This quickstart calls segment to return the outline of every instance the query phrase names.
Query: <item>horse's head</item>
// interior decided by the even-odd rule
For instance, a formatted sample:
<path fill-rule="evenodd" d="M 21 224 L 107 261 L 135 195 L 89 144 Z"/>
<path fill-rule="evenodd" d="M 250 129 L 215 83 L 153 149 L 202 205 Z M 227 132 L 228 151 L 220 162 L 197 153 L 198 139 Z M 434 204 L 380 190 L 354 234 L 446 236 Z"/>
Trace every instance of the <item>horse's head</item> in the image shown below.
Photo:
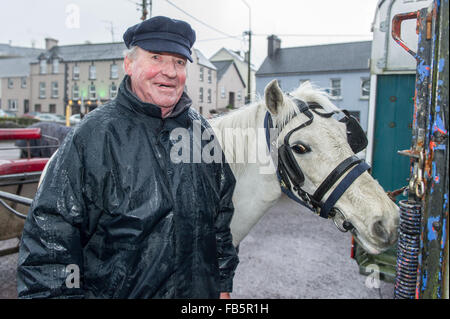
<path fill-rule="evenodd" d="M 349 144 L 346 125 L 333 117 L 322 116 L 317 113 L 330 115 L 339 111 L 330 101 L 326 95 L 315 89 L 308 83 L 287 95 L 281 91 L 275 79 L 265 88 L 265 104 L 279 130 L 277 141 L 279 147 L 278 152 L 279 170 L 282 179 L 287 181 L 288 187 L 295 188 L 291 191 L 299 198 L 309 198 L 308 195 L 322 193 L 318 206 L 314 205 L 318 212 L 325 209 L 323 204 L 339 192 L 339 188 L 350 173 L 356 175 L 355 179 L 350 179 L 350 185 L 333 205 L 329 216 L 334 219 L 337 226 L 350 229 L 357 242 L 370 253 L 376 254 L 385 250 L 396 241 L 399 216 L 398 208 L 387 195 L 377 181 L 372 178 L 368 172 L 354 174 L 355 171 L 365 164 L 358 161 Z M 318 103 L 324 109 L 302 112 L 300 105 L 309 105 L 299 101 Z M 302 187 L 292 187 L 298 184 Z M 327 180 L 332 182 L 322 183 Z M 284 146 L 284 152 L 280 151 Z"/>

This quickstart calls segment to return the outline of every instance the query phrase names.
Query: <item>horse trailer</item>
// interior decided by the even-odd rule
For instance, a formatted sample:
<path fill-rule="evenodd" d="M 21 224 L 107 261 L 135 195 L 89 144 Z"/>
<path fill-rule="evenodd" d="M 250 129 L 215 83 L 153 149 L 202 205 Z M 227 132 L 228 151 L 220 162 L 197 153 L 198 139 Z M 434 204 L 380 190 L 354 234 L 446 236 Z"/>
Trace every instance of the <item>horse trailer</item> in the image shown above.
<path fill-rule="evenodd" d="M 380 0 L 378 4 L 373 26 L 373 41 L 370 65 L 371 73 L 371 93 L 369 103 L 368 145 L 366 159 L 372 166 L 372 175 L 385 189 L 396 190 L 399 197 L 396 201 L 400 208 L 399 240 L 395 248 L 379 256 L 372 256 L 354 247 L 352 254 L 360 266 L 360 272 L 367 274 L 370 265 L 377 264 L 384 278 L 395 281 L 394 297 L 399 298 L 448 298 L 448 52 L 449 10 L 448 1 L 407 0 L 399 1 Z"/>

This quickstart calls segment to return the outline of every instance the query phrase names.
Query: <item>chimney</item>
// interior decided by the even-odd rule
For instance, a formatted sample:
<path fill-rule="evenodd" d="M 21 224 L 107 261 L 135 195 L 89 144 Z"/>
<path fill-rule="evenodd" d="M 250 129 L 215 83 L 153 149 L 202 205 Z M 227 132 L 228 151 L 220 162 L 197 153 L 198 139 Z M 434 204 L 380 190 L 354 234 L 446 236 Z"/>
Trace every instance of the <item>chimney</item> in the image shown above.
<path fill-rule="evenodd" d="M 50 38 L 45 38 L 45 44 L 46 50 L 50 50 L 54 47 L 58 45 L 58 40 Z"/>
<path fill-rule="evenodd" d="M 267 38 L 268 40 L 268 56 L 271 58 L 273 58 L 276 54 L 278 50 L 281 46 L 281 41 L 276 35 L 272 35 Z"/>

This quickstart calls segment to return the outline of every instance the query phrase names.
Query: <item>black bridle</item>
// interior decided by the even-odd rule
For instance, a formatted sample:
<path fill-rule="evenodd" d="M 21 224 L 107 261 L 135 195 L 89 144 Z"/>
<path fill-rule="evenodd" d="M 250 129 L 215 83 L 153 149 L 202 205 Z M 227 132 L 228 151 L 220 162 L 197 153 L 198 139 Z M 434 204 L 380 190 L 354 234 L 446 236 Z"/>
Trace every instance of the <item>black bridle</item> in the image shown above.
<path fill-rule="evenodd" d="M 294 153 L 301 154 L 310 152 L 311 148 L 306 144 L 300 141 L 291 146 L 289 142 L 291 135 L 295 132 L 310 125 L 314 119 L 313 112 L 319 116 L 329 118 L 338 112 L 325 113 L 321 113 L 316 110 L 322 107 L 318 104 L 312 102 L 309 106 L 306 102 L 293 98 L 293 101 L 297 106 L 300 112 L 308 117 L 308 121 L 291 130 L 284 138 L 284 142 L 278 149 L 278 159 L 277 176 L 279 180 L 282 191 L 290 198 L 302 205 L 308 208 L 323 218 L 338 217 L 344 222 L 340 225 L 335 221 L 336 226 L 343 232 L 354 229 L 354 226 L 349 222 L 341 211 L 335 207 L 335 204 L 353 182 L 364 172 L 370 168 L 368 164 L 354 155 L 341 162 L 325 179 L 316 190 L 313 195 L 302 189 L 305 180 L 304 175 L 296 160 Z M 347 129 L 347 139 L 354 153 L 361 151 L 367 146 L 367 139 L 359 124 L 356 119 L 349 115 L 348 111 L 343 111 L 346 116 L 339 121 L 346 123 Z M 270 135 L 269 130 L 273 128 L 273 123 L 271 115 L 268 111 L 265 117 L 264 124 L 267 144 L 270 152 Z M 324 202 L 323 197 L 347 171 L 348 173 L 341 181 L 332 192 Z M 298 198 L 293 192 L 297 192 Z"/>

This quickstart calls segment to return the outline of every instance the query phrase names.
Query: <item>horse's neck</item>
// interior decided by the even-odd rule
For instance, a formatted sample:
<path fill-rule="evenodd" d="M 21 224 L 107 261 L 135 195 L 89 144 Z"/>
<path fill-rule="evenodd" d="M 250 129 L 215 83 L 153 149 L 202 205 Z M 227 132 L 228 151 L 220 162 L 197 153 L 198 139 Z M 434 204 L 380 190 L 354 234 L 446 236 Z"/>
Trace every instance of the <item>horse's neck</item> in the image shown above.
<path fill-rule="evenodd" d="M 247 129 L 254 130 L 256 134 L 262 134 L 264 125 L 264 118 L 266 110 L 263 105 L 252 104 L 230 114 L 210 121 L 213 128 L 218 135 L 221 136 L 220 143 L 223 150 L 236 179 L 236 185 L 233 197 L 233 202 L 235 211 L 231 225 L 234 246 L 240 244 L 239 243 L 270 207 L 274 205 L 281 196 L 280 186 L 274 170 L 271 172 L 268 167 L 269 163 L 261 163 L 257 154 L 252 153 L 258 152 L 257 147 L 267 148 L 264 141 L 262 144 L 260 135 L 258 140 L 241 133 Z M 238 129 L 238 133 L 234 135 L 234 140 L 225 134 L 225 130 L 234 128 Z M 233 162 L 238 156 L 240 151 L 245 152 L 245 161 L 242 163 Z M 257 158 L 256 162 L 250 162 L 246 160 L 250 158 Z M 236 145 L 243 146 L 244 149 L 236 147 Z"/>

